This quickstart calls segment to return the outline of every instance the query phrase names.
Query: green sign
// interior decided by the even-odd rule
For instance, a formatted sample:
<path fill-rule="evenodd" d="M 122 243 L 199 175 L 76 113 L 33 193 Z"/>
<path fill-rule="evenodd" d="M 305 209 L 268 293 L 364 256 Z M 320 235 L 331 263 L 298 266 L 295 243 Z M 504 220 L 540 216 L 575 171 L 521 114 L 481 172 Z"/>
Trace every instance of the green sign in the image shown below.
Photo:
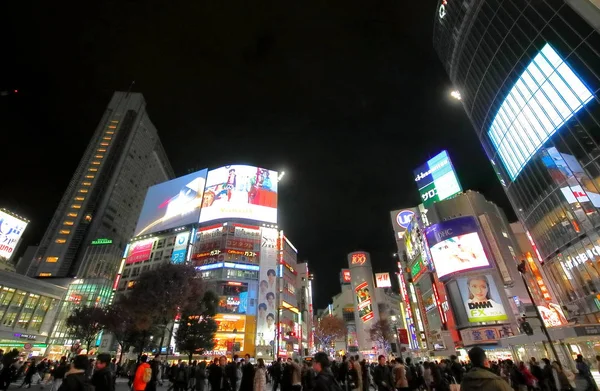
<path fill-rule="evenodd" d="M 419 257 L 411 267 L 411 274 L 413 282 L 416 282 L 427 270 L 427 269 L 423 262 L 421 257 Z"/>
<path fill-rule="evenodd" d="M 24 348 L 25 344 L 26 343 L 17 343 L 7 342 L 9 343 L 0 342 L 0 347 L 20 348 Z M 31 347 L 36 348 L 47 348 L 47 344 L 43 343 L 37 343 L 31 344 L 30 342 Z"/>
<path fill-rule="evenodd" d="M 102 238 L 98 239 L 97 239 L 91 242 L 92 245 L 102 245 L 111 244 L 113 243 L 112 239 Z"/>

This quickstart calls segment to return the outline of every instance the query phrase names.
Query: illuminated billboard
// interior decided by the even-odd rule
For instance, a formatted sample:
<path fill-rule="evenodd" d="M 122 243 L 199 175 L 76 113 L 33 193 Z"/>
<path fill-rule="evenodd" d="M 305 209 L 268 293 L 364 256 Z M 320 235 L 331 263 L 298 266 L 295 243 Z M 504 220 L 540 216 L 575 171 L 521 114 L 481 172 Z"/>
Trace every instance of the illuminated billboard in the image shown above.
<path fill-rule="evenodd" d="M 175 241 L 171 256 L 171 262 L 175 264 L 180 264 L 185 262 L 190 233 L 188 232 L 184 232 L 178 234 Z"/>
<path fill-rule="evenodd" d="M 258 167 L 242 165 L 231 165 L 212 170 L 208 173 L 200 217 L 200 223 L 218 219 L 231 218 L 242 218 L 271 223 L 277 223 L 277 183 L 278 173 L 274 171 Z"/>
<path fill-rule="evenodd" d="M 371 293 L 369 291 L 367 282 L 363 282 L 356 287 L 355 290 L 358 305 L 357 306 L 359 316 L 364 323 L 374 318 L 373 306 Z"/>
<path fill-rule="evenodd" d="M 389 273 L 376 273 L 375 276 L 375 283 L 377 288 L 380 288 L 391 287 L 391 282 Z"/>
<path fill-rule="evenodd" d="M 414 171 L 415 179 L 423 204 L 426 208 L 434 203 L 448 198 L 463 191 L 462 190 L 458 178 L 453 167 L 447 151 L 444 150 L 421 166 Z"/>
<path fill-rule="evenodd" d="M 268 349 L 265 353 L 270 352 L 269 356 L 272 356 L 273 348 L 275 339 L 276 323 L 278 309 L 277 300 L 278 289 L 277 284 L 277 273 L 279 249 L 278 245 L 279 239 L 279 234 L 277 230 L 273 228 L 262 228 L 261 233 L 260 266 L 258 296 L 258 305 L 256 333 L 256 343 L 257 347 L 262 347 L 261 351 Z"/>
<path fill-rule="evenodd" d="M 4 210 L 0 210 L 0 258 L 5 258 L 10 260 L 19 242 L 22 235 L 28 224 L 28 221 L 18 218 Z"/>
<path fill-rule="evenodd" d="M 490 275 L 482 274 L 476 276 L 457 278 L 458 287 L 467 313 L 468 320 L 472 323 L 509 320 L 502 303 L 501 298 L 492 276 Z"/>
<path fill-rule="evenodd" d="M 143 240 L 129 244 L 129 252 L 126 258 L 126 264 L 129 264 L 141 262 L 148 260 L 150 258 L 155 238 Z"/>
<path fill-rule="evenodd" d="M 136 228 L 134 236 L 151 233 L 198 222 L 199 220 L 207 174 L 207 169 L 205 169 L 150 187 L 148 190 L 140 215 Z"/>
<path fill-rule="evenodd" d="M 471 216 L 466 216 L 446 221 L 426 227 L 426 238 L 437 274 L 439 278 L 455 273 L 478 268 L 489 267 L 490 263 L 485 253 L 478 234 L 478 229 L 477 220 Z"/>
<path fill-rule="evenodd" d="M 516 178 L 530 159 L 549 138 L 578 111 L 587 103 L 593 99 L 593 94 L 554 49 L 547 43 L 525 69 L 508 94 L 498 111 L 488 132 L 489 137 L 505 167 L 511 181 Z"/>
<path fill-rule="evenodd" d="M 351 283 L 351 274 L 349 269 L 342 269 L 341 274 L 341 283 L 343 284 L 347 284 Z"/>

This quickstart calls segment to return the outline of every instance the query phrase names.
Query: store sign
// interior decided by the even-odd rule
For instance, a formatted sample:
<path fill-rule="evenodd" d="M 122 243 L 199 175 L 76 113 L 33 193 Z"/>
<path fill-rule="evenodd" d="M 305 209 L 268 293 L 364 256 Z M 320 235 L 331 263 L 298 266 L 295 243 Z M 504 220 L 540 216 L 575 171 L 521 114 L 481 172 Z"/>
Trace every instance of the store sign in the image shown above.
<path fill-rule="evenodd" d="M 90 243 L 93 245 L 105 245 L 112 244 L 114 240 L 105 238 L 100 238 L 95 240 L 94 240 Z"/>
<path fill-rule="evenodd" d="M 172 263 L 177 264 L 185 263 L 185 259 L 188 242 L 189 236 L 189 232 L 185 232 L 183 233 L 179 233 L 176 237 L 171 258 Z"/>
<path fill-rule="evenodd" d="M 577 326 L 574 328 L 577 336 L 593 336 L 600 335 L 600 325 L 590 325 L 588 326 Z"/>
<path fill-rule="evenodd" d="M 391 282 L 390 278 L 389 273 L 376 273 L 375 276 L 376 287 L 379 288 L 391 287 Z"/>
<path fill-rule="evenodd" d="M 357 254 L 352 254 L 351 259 L 351 265 L 361 266 L 366 263 L 367 258 L 365 253 L 355 253 Z"/>
<path fill-rule="evenodd" d="M 447 8 L 447 0 L 442 0 L 442 1 L 438 10 L 438 15 L 440 20 L 445 18 L 445 17 L 447 13 L 446 6 Z"/>
<path fill-rule="evenodd" d="M 410 210 L 402 210 L 396 215 L 396 220 L 399 226 L 405 229 L 406 229 L 413 218 L 415 214 L 414 211 Z"/>
<path fill-rule="evenodd" d="M 13 334 L 14 337 L 23 339 L 32 340 L 36 340 L 37 338 L 37 336 L 36 335 L 28 334 L 14 333 L 16 334 Z"/>
<path fill-rule="evenodd" d="M 239 297 L 227 297 L 226 304 L 232 306 L 239 306 L 241 302 Z"/>
<path fill-rule="evenodd" d="M 398 328 L 397 331 L 398 337 L 399 335 L 400 344 L 407 345 L 409 344 L 408 332 L 407 329 L 402 328 Z"/>
<path fill-rule="evenodd" d="M 489 326 L 491 327 L 472 328 L 460 330 L 461 338 L 465 346 L 468 346 L 489 343 L 496 343 L 500 341 L 502 330 L 502 326 Z"/>
<path fill-rule="evenodd" d="M 427 208 L 434 203 L 440 201 L 444 200 L 462 191 L 458 178 L 453 167 L 447 151 L 444 150 L 437 155 L 429 160 L 414 171 L 415 179 L 424 207 Z"/>
<path fill-rule="evenodd" d="M 342 282 L 345 283 L 350 283 L 351 281 L 351 274 L 349 269 L 342 269 Z"/>
<path fill-rule="evenodd" d="M 427 270 L 427 269 L 423 262 L 421 257 L 419 257 L 411 267 L 410 266 L 412 280 L 416 283 L 419 279 Z"/>

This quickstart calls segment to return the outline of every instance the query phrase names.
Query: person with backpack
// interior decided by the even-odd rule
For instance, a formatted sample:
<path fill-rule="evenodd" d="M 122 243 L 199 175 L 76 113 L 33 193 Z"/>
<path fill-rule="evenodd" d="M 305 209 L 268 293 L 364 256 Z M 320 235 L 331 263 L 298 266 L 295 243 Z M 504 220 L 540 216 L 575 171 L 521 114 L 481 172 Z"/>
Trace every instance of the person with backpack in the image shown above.
<path fill-rule="evenodd" d="M 147 362 L 147 358 L 148 359 L 147 355 L 142 355 L 140 359 L 140 363 L 135 371 L 135 373 L 132 388 L 133 386 L 133 391 L 145 391 L 147 384 L 151 381 L 152 371 L 150 366 Z"/>
<path fill-rule="evenodd" d="M 65 374 L 64 380 L 58 390 L 59 391 L 92 391 L 93 387 L 86 378 L 85 373 L 89 366 L 89 361 L 87 355 L 78 355 L 73 360 L 70 368 Z"/>
<path fill-rule="evenodd" d="M 114 391 L 113 375 L 110 370 L 110 365 L 111 359 L 110 354 L 106 353 L 102 353 L 97 356 L 95 370 L 92 376 L 91 382 L 95 389 L 95 391 Z"/>

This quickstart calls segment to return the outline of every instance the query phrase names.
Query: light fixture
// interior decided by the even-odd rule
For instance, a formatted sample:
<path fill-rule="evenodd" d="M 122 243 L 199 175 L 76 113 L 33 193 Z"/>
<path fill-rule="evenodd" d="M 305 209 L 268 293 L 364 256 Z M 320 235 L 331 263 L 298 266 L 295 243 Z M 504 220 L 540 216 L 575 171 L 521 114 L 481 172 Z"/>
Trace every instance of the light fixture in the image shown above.
<path fill-rule="evenodd" d="M 451 97 L 452 97 L 456 99 L 457 100 L 462 100 L 462 98 L 460 92 L 458 90 L 454 90 L 450 93 Z"/>

